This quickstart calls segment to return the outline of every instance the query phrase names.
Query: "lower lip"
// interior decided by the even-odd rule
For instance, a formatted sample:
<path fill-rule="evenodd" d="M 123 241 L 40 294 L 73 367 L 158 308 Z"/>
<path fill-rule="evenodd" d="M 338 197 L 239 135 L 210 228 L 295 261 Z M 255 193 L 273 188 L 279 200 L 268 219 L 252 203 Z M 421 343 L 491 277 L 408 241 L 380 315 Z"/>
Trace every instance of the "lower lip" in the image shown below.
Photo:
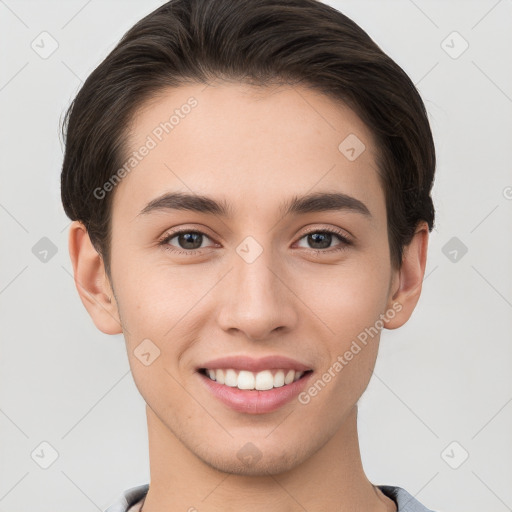
<path fill-rule="evenodd" d="M 290 384 L 262 391 L 256 390 L 242 390 L 237 387 L 232 387 L 220 384 L 199 372 L 198 373 L 202 380 L 213 395 L 226 405 L 238 412 L 253 414 L 260 414 L 272 412 L 278 409 L 296 397 L 306 385 L 313 372 L 308 372 L 300 379 Z"/>

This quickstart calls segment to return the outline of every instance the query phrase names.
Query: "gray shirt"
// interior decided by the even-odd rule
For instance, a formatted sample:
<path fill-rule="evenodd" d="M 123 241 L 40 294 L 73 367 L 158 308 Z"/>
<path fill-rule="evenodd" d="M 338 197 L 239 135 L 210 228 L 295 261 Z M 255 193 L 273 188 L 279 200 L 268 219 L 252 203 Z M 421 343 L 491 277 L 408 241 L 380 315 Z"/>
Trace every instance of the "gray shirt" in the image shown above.
<path fill-rule="evenodd" d="M 434 512 L 427 508 L 418 501 L 404 489 L 399 487 L 386 485 L 379 485 L 378 487 L 382 492 L 396 503 L 398 512 Z M 108 508 L 105 512 L 139 512 L 142 502 L 146 495 L 149 489 L 149 484 L 143 484 L 124 491 L 118 500 Z"/>

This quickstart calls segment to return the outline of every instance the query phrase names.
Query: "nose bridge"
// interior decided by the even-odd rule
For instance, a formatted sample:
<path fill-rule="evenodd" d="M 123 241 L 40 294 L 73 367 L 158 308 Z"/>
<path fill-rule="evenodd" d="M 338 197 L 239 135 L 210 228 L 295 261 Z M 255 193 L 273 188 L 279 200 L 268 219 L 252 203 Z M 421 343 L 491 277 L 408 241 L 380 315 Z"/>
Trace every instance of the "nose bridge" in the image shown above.
<path fill-rule="evenodd" d="M 236 248 L 232 262 L 233 268 L 228 279 L 228 288 L 220 316 L 221 325 L 225 329 L 235 328 L 244 332 L 247 337 L 253 339 L 262 339 L 270 335 L 276 328 L 290 327 L 296 318 L 290 298 L 290 293 L 278 277 L 280 265 L 273 251 L 269 246 L 265 246 L 253 237 L 247 236 Z"/>
<path fill-rule="evenodd" d="M 255 314 L 258 310 L 261 315 L 265 309 L 269 311 L 276 306 L 279 299 L 280 292 L 277 285 L 275 274 L 270 270 L 276 266 L 269 243 L 264 245 L 251 236 L 247 236 L 239 245 L 236 249 L 236 256 L 234 259 L 234 267 L 233 278 L 238 300 L 248 310 L 254 309 Z"/>

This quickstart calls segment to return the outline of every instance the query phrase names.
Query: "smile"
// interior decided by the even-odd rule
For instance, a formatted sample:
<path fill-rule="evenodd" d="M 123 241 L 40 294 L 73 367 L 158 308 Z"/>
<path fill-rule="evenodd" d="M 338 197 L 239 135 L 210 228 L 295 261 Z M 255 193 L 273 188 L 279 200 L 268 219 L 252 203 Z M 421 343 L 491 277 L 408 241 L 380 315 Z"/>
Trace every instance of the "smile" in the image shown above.
<path fill-rule="evenodd" d="M 282 369 L 266 370 L 255 372 L 245 370 L 225 369 L 211 369 L 201 368 L 200 372 L 219 384 L 244 390 L 254 390 L 263 391 L 288 385 L 299 380 L 304 374 L 312 371 L 311 369 L 305 372 L 292 369 Z"/>

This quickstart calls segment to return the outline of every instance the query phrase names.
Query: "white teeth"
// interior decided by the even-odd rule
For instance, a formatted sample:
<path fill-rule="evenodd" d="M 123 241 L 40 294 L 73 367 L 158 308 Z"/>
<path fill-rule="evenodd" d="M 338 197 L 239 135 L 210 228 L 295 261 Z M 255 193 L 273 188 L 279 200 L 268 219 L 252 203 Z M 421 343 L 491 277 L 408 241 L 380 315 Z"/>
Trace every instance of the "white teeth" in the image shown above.
<path fill-rule="evenodd" d="M 240 371 L 238 377 L 238 382 L 237 380 L 238 388 L 241 389 L 254 389 L 255 379 L 254 375 L 252 372 L 246 371 Z"/>
<path fill-rule="evenodd" d="M 300 379 L 304 372 L 302 371 L 296 371 L 292 369 L 288 370 L 278 370 L 274 372 L 270 370 L 264 370 L 257 373 L 244 370 L 237 371 L 233 369 L 207 369 L 206 372 L 210 379 L 231 387 L 237 387 L 243 390 L 268 390 L 277 387 L 281 387 L 292 383 Z"/>
<path fill-rule="evenodd" d="M 273 386 L 276 387 L 282 387 L 285 383 L 285 375 L 283 370 L 278 370 L 274 376 L 274 381 Z"/>
<path fill-rule="evenodd" d="M 256 374 L 255 381 L 256 379 L 255 385 L 256 390 L 267 390 L 273 388 L 274 381 L 272 373 L 268 370 L 264 370 Z"/>
<path fill-rule="evenodd" d="M 289 384 L 293 382 L 294 380 L 295 375 L 295 371 L 293 370 L 289 370 L 287 373 L 285 378 L 284 381 L 285 384 Z"/>
<path fill-rule="evenodd" d="M 231 387 L 237 387 L 237 373 L 232 369 L 227 369 L 225 373 L 225 380 L 224 384 Z"/>

